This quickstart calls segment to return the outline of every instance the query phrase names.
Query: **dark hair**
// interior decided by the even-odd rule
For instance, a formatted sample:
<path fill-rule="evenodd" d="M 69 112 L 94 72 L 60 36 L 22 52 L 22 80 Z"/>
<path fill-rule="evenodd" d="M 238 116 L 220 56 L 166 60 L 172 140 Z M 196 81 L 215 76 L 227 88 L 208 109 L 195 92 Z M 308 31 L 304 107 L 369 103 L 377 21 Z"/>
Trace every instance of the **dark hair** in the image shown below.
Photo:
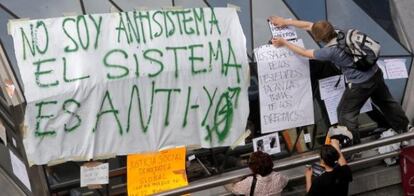
<path fill-rule="evenodd" d="M 315 41 L 322 41 L 326 43 L 327 43 L 331 40 L 337 37 L 337 34 L 334 28 L 328 21 L 322 20 L 323 21 L 319 21 L 313 24 L 311 30 L 313 37 L 314 35 Z"/>
<path fill-rule="evenodd" d="M 249 167 L 254 174 L 258 174 L 262 176 L 266 176 L 272 172 L 273 170 L 273 162 L 271 157 L 269 154 L 259 151 L 255 151 L 257 152 L 252 153 L 249 160 Z"/>
<path fill-rule="evenodd" d="M 339 154 L 338 152 L 333 146 L 329 145 L 323 145 L 321 148 L 320 153 L 320 155 L 321 159 L 325 162 L 325 164 L 331 167 L 334 167 L 336 162 L 339 158 Z"/>

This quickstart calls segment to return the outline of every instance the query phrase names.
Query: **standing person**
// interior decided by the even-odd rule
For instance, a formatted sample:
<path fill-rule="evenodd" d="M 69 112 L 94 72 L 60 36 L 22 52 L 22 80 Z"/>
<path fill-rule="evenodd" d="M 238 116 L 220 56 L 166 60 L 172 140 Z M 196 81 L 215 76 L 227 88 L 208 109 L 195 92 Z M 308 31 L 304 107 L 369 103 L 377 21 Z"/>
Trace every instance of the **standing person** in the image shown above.
<path fill-rule="evenodd" d="M 335 139 L 331 139 L 331 145 L 323 145 L 320 151 L 321 166 L 325 167 L 325 171 L 321 176 L 315 177 L 312 181 L 312 169 L 308 167 L 305 171 L 306 183 L 306 188 L 307 196 L 348 196 L 348 188 L 349 184 L 352 180 L 352 173 L 343 155 L 340 150 L 339 145 L 339 141 Z"/>
<path fill-rule="evenodd" d="M 237 195 L 264 196 L 272 195 L 273 196 L 280 196 L 283 189 L 288 183 L 288 177 L 277 172 L 273 171 L 273 162 L 270 155 L 261 151 L 257 151 L 252 153 L 249 160 L 249 167 L 253 174 L 253 176 L 250 176 L 241 181 L 231 185 L 226 185 L 226 189 Z"/>
<path fill-rule="evenodd" d="M 296 53 L 307 58 L 323 61 L 330 61 L 335 64 L 344 75 L 347 83 L 345 91 L 339 104 L 337 110 L 339 125 L 345 126 L 352 132 L 354 140 L 354 144 L 360 144 L 360 138 L 358 128 L 358 115 L 363 105 L 370 97 L 375 105 L 378 106 L 382 113 L 385 114 L 386 119 L 393 129 L 401 133 L 409 129 L 409 121 L 401 107 L 393 98 L 386 85 L 383 78 L 382 72 L 376 64 L 368 69 L 363 71 L 355 68 L 353 58 L 350 54 L 346 53 L 344 49 L 333 43 L 337 41 L 338 35 L 333 26 L 327 21 L 319 21 L 315 23 L 305 21 L 285 19 L 281 17 L 272 16 L 268 19 L 276 26 L 283 26 L 292 25 L 299 28 L 310 31 L 316 41 L 325 43 L 327 47 L 320 48 L 315 50 L 302 48 L 291 43 L 279 37 L 272 39 L 272 44 L 279 47 L 284 46 Z"/>

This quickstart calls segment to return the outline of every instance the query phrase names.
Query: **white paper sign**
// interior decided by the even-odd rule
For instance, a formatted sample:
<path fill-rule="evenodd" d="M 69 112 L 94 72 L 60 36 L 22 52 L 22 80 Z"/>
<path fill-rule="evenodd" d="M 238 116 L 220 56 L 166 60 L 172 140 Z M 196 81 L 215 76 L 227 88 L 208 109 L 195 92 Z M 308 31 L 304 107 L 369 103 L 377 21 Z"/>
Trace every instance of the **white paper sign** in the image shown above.
<path fill-rule="evenodd" d="M 337 110 L 338 106 L 343 94 L 338 94 L 337 96 L 331 97 L 324 100 L 328 115 L 331 125 L 337 123 L 338 123 L 337 112 Z M 364 113 L 372 110 L 372 108 L 371 99 L 368 99 L 361 109 L 360 112 L 360 113 Z"/>
<path fill-rule="evenodd" d="M 107 163 L 103 163 L 96 166 L 91 167 L 85 166 L 81 166 L 80 176 L 81 186 L 82 187 L 88 186 L 89 185 L 108 184 L 108 183 L 109 176 L 108 178 L 109 171 L 109 164 Z"/>
<path fill-rule="evenodd" d="M 395 79 L 404 78 L 408 78 L 408 74 L 406 66 L 406 59 L 386 59 L 384 60 L 388 78 L 389 79 Z"/>
<path fill-rule="evenodd" d="M 338 96 L 338 94 L 342 94 L 345 89 L 344 75 L 338 75 L 336 76 L 334 76 L 326 78 L 319 80 L 319 86 L 321 98 L 323 100 L 333 97 Z"/>
<path fill-rule="evenodd" d="M 6 130 L 2 122 L 0 120 L 0 138 L 4 143 L 6 147 L 7 145 L 7 135 Z"/>
<path fill-rule="evenodd" d="M 279 140 L 279 136 L 278 132 L 276 132 L 271 134 L 256 138 L 253 139 L 253 147 L 255 152 L 258 151 L 266 152 L 266 153 L 271 155 L 274 154 L 281 152 L 280 144 Z"/>
<path fill-rule="evenodd" d="M 196 158 L 195 155 L 191 155 L 188 157 L 188 161 L 191 161 L 195 159 Z"/>
<path fill-rule="evenodd" d="M 294 26 L 292 26 L 278 27 L 274 25 L 270 22 L 267 23 L 269 23 L 269 27 L 271 31 L 273 38 L 275 37 L 279 37 L 283 38 L 287 40 L 292 40 L 297 39 L 297 34 L 295 29 Z"/>
<path fill-rule="evenodd" d="M 278 48 L 271 45 L 265 45 L 256 49 L 255 52 L 258 69 L 260 104 L 262 133 L 267 133 L 307 125 L 314 123 L 313 101 L 312 96 L 310 77 L 308 60 L 295 55 L 293 52 L 286 48 Z M 302 39 L 294 43 L 303 47 Z"/>
<path fill-rule="evenodd" d="M 28 175 L 26 165 L 10 150 L 9 149 L 10 158 L 13 172 L 16 177 L 31 191 L 31 186 Z"/>
<path fill-rule="evenodd" d="M 28 128 L 24 142 L 29 164 L 44 164 L 56 161 L 81 160 L 151 151 L 156 151 L 166 146 L 197 145 L 204 147 L 226 146 L 231 144 L 244 132 L 249 111 L 247 91 L 249 83 L 249 71 L 245 38 L 235 8 L 195 8 L 175 11 L 165 10 L 145 10 L 119 13 L 97 14 L 25 21 L 16 21 L 10 24 L 17 62 L 24 85 L 27 103 L 25 122 Z"/>
<path fill-rule="evenodd" d="M 311 137 L 310 133 L 306 133 L 305 135 L 304 133 L 304 139 L 305 143 L 310 143 L 311 141 Z"/>
<path fill-rule="evenodd" d="M 378 60 L 377 63 L 378 66 L 381 70 L 383 74 L 383 78 L 386 79 L 388 79 L 388 73 L 387 75 L 386 65 L 384 61 L 382 60 Z"/>

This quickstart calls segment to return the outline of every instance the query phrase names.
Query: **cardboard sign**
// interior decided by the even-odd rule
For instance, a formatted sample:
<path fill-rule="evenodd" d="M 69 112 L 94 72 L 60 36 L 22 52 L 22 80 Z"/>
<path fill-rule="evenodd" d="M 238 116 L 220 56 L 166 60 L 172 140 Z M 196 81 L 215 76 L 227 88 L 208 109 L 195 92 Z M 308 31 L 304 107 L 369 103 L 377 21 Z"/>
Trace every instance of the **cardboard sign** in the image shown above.
<path fill-rule="evenodd" d="M 133 155 L 128 155 L 127 160 L 127 188 L 129 196 L 144 196 L 188 185 L 185 167 L 186 155 L 186 151 L 185 147 L 170 149 L 154 153 L 139 154 Z"/>

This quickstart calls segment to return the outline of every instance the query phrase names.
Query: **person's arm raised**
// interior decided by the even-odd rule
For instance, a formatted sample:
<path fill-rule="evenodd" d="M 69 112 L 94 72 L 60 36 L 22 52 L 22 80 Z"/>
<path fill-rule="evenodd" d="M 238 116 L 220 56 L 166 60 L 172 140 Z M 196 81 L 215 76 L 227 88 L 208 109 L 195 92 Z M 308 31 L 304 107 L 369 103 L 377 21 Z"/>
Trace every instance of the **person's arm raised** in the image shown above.
<path fill-rule="evenodd" d="M 342 153 L 339 146 L 339 141 L 335 139 L 331 139 L 331 145 L 338 151 L 340 158 L 339 156 L 338 163 L 341 167 L 342 166 L 347 164 L 347 162 Z"/>
<path fill-rule="evenodd" d="M 270 22 L 276 26 L 280 27 L 289 26 L 289 25 L 293 26 L 309 31 L 311 31 L 313 24 L 312 22 L 299 20 L 293 19 L 287 19 L 277 16 L 270 16 L 268 19 Z"/>
<path fill-rule="evenodd" d="M 282 38 L 278 37 L 272 39 L 272 44 L 275 46 L 280 47 L 284 46 L 286 47 L 297 54 L 298 54 L 305 57 L 312 59 L 314 59 L 314 50 L 312 49 L 306 49 L 291 43 Z"/>

